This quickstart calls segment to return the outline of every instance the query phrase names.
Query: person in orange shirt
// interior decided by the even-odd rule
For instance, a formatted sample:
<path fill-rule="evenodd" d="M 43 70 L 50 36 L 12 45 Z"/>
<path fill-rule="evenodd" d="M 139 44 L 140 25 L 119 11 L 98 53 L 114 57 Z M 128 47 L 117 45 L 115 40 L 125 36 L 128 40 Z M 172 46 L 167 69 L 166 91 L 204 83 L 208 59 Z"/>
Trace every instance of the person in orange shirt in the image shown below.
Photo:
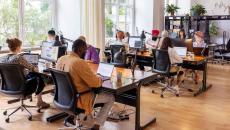
<path fill-rule="evenodd" d="M 69 73 L 78 92 L 85 92 L 92 89 L 93 88 L 97 88 L 101 87 L 102 83 L 102 79 L 94 73 L 93 72 L 87 63 L 84 59 L 87 50 L 87 46 L 86 42 L 80 39 L 77 40 L 73 42 L 72 51 L 71 53 L 60 58 L 57 63 L 56 68 L 59 70 L 61 70 Z M 85 110 L 85 114 L 87 115 L 87 120 L 83 122 L 83 126 L 84 124 L 88 127 L 98 126 L 102 126 L 106 120 L 108 114 L 114 103 L 114 97 L 112 94 L 102 93 L 104 92 L 100 93 L 96 97 L 94 93 L 90 92 L 83 95 L 81 95 L 79 100 L 78 101 L 77 107 Z M 98 103 L 100 104 L 104 104 L 104 105 L 101 109 L 98 115 L 95 119 L 92 117 L 93 105 Z"/>

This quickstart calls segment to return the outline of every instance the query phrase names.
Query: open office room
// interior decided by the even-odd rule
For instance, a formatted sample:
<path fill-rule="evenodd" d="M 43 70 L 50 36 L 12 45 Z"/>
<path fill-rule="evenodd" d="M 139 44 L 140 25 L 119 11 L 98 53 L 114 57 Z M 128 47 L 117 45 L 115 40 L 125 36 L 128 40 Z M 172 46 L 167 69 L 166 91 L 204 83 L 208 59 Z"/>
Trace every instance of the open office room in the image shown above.
<path fill-rule="evenodd" d="M 229 120 L 230 114 L 230 28 L 230 0 L 225 0 L 0 0 L 0 130 L 122 130 L 230 130 Z"/>

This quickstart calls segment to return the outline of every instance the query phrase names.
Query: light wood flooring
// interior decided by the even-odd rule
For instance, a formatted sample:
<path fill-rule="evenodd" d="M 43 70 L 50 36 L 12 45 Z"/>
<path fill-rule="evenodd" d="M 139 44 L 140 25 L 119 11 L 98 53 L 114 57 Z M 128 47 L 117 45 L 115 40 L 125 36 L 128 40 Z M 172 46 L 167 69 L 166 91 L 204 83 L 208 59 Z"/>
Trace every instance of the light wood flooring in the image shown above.
<path fill-rule="evenodd" d="M 213 86 L 210 90 L 194 98 L 190 92 L 182 91 L 180 97 L 176 97 L 170 93 L 166 93 L 165 98 L 160 98 L 158 85 L 155 84 L 143 87 L 141 93 L 141 107 L 143 118 L 146 119 L 150 116 L 155 116 L 157 119 L 157 123 L 150 126 L 145 130 L 230 130 L 230 66 L 228 65 L 220 66 L 222 65 L 209 65 L 208 70 L 208 84 L 212 84 Z M 58 111 L 54 108 L 46 110 L 41 114 L 38 114 L 35 110 L 31 110 L 34 116 L 33 121 L 28 121 L 25 112 L 19 112 L 11 117 L 10 123 L 5 123 L 5 117 L 2 113 L 5 108 L 12 107 L 18 104 L 11 105 L 7 105 L 6 101 L 12 98 L 10 98 L 0 94 L 0 130 L 56 130 L 64 125 L 62 120 L 51 124 L 44 121 L 46 117 L 57 112 Z M 101 130 L 134 130 L 134 115 L 131 115 L 132 119 L 130 121 L 126 121 L 117 123 L 113 122 L 106 122 L 105 126 Z M 52 96 L 48 94 L 43 97 L 47 102 L 52 103 Z M 198 87 L 192 84 L 192 81 L 186 81 L 187 86 L 197 89 Z M 156 94 L 151 93 L 152 89 L 156 90 Z M 28 104 L 35 104 L 37 98 L 34 98 L 34 102 Z"/>

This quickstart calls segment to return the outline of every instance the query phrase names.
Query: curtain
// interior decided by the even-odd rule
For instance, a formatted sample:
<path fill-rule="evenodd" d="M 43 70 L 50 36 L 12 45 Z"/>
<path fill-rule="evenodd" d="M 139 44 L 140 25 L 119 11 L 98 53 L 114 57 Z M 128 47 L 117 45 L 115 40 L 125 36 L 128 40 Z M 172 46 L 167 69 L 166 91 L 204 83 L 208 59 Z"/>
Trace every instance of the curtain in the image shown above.
<path fill-rule="evenodd" d="M 82 36 L 83 34 L 86 38 L 87 43 L 101 49 L 101 53 L 103 49 L 104 50 L 105 41 L 105 37 L 104 20 L 104 0 L 81 0 L 81 28 Z"/>

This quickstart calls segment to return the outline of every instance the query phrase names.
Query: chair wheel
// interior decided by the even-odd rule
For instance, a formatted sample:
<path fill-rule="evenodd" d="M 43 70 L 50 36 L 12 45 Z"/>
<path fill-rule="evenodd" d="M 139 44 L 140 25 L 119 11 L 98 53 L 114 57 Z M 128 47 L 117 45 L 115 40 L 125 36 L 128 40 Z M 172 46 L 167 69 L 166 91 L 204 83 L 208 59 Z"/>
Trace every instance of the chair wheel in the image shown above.
<path fill-rule="evenodd" d="M 37 112 L 40 113 L 41 113 L 41 109 L 37 109 Z"/>
<path fill-rule="evenodd" d="M 155 93 L 154 89 L 153 91 L 152 89 L 152 93 Z"/>
<path fill-rule="evenodd" d="M 9 123 L 9 118 L 6 118 L 5 121 L 7 123 Z"/>
<path fill-rule="evenodd" d="M 32 121 L 32 116 L 29 116 L 28 119 L 30 121 Z"/>
<path fill-rule="evenodd" d="M 179 97 L 179 94 L 176 94 L 176 97 Z"/>
<path fill-rule="evenodd" d="M 161 98 L 164 98 L 163 94 L 161 94 Z"/>
<path fill-rule="evenodd" d="M 7 111 L 5 111 L 4 110 L 3 115 L 7 115 Z"/>

